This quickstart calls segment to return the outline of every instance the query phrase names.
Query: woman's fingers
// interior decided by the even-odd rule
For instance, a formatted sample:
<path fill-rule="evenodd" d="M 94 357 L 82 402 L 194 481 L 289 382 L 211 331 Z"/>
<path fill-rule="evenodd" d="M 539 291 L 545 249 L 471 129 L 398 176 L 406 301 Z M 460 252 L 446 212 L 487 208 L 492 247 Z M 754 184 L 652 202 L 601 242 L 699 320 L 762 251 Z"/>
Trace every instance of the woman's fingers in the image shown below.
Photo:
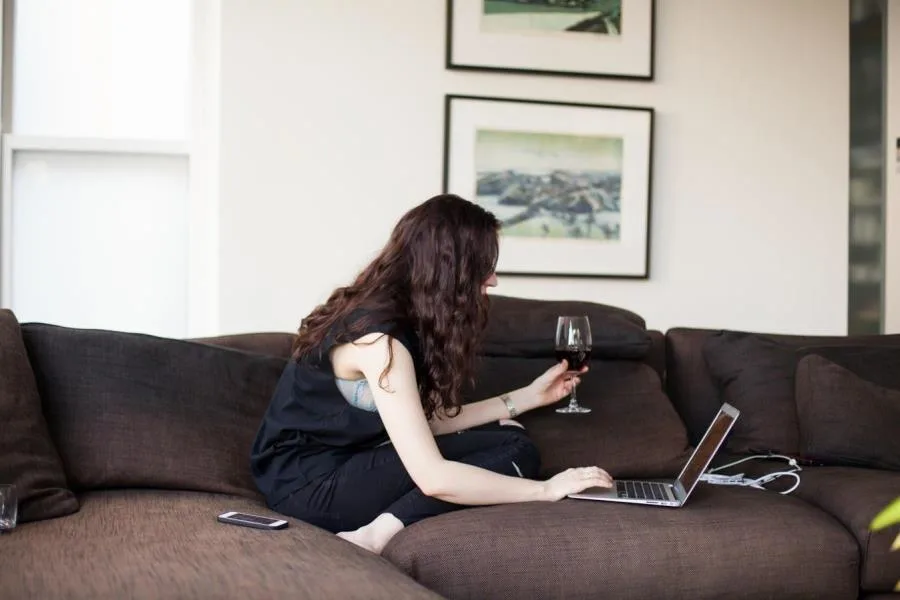
<path fill-rule="evenodd" d="M 599 483 L 599 485 L 606 487 L 610 486 L 612 482 L 611 476 L 604 470 L 595 466 L 591 467 L 582 468 L 581 472 L 581 476 L 585 479 L 591 480 Z"/>

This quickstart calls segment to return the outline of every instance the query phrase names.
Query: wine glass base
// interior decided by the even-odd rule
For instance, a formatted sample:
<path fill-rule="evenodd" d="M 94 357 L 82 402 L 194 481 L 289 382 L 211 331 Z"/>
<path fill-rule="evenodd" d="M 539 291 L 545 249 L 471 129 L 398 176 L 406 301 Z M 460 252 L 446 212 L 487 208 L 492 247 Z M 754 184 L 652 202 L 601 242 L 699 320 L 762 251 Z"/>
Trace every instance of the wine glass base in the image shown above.
<path fill-rule="evenodd" d="M 578 405 L 575 406 L 569 406 L 563 407 L 556 409 L 556 413 L 571 414 L 583 414 L 590 413 L 592 409 Z"/>

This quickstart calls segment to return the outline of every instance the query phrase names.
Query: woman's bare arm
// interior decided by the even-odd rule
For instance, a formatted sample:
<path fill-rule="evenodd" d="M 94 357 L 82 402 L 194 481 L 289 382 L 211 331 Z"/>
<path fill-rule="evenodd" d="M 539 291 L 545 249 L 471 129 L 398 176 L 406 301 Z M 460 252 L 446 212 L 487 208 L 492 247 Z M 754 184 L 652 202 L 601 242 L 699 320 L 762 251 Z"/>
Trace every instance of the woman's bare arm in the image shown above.
<path fill-rule="evenodd" d="M 427 495 L 460 505 L 483 505 L 535 501 L 554 501 L 591 487 L 610 487 L 612 480 L 608 473 L 595 466 L 569 469 L 544 482 L 499 474 L 486 469 L 446 459 L 441 455 L 421 404 L 412 357 L 401 343 L 383 334 L 369 334 L 356 341 L 366 343 L 341 345 L 332 357 L 337 370 L 347 374 L 360 374 L 366 378 L 382 421 L 402 463 L 418 488 Z M 382 380 L 382 374 L 388 362 L 389 343 L 393 354 L 392 366 Z"/>
<path fill-rule="evenodd" d="M 435 435 L 451 433 L 502 419 L 513 418 L 517 415 L 558 401 L 570 393 L 573 388 L 580 380 L 580 375 L 587 371 L 586 365 L 574 378 L 568 375 L 568 365 L 564 360 L 544 372 L 528 385 L 509 392 L 500 396 L 464 405 L 456 415 L 451 417 L 442 414 L 436 415 L 431 419 L 430 426 Z"/>
<path fill-rule="evenodd" d="M 543 482 L 508 476 L 470 465 L 444 459 L 439 450 L 421 404 L 412 357 L 402 344 L 386 335 L 371 334 L 341 349 L 343 368 L 357 370 L 367 378 L 377 408 L 391 441 L 407 471 L 417 486 L 427 495 L 458 504 L 469 505 L 497 504 L 551 499 Z M 388 360 L 388 344 L 392 344 L 393 363 L 385 378 L 380 378 Z"/>
<path fill-rule="evenodd" d="M 448 434 L 504 419 L 512 418 L 509 409 L 501 396 L 497 396 L 464 405 L 452 418 L 442 414 L 434 416 L 429 423 L 434 435 Z M 515 411 L 520 414 L 538 407 L 539 403 L 536 394 L 528 386 L 510 392 L 506 394 Z"/>

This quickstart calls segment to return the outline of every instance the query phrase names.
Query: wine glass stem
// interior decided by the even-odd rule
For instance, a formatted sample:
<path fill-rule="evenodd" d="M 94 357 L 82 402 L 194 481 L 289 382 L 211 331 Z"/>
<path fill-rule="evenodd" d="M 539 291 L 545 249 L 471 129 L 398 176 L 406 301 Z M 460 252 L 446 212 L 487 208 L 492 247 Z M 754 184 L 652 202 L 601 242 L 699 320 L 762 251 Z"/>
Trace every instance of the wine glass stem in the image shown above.
<path fill-rule="evenodd" d="M 578 406 L 576 391 L 577 389 L 577 383 L 573 382 L 572 393 L 571 391 L 569 406 L 570 408 L 574 408 Z"/>

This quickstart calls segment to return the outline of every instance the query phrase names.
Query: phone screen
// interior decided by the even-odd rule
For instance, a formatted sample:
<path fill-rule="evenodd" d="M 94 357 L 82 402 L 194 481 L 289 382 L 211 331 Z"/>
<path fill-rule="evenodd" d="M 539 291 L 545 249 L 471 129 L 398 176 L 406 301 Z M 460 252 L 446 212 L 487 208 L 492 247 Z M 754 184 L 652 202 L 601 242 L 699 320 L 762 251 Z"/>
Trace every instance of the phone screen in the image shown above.
<path fill-rule="evenodd" d="M 274 523 L 278 521 L 278 519 L 274 519 L 253 515 L 242 513 L 235 513 L 228 518 L 232 519 L 264 525 L 269 525 Z"/>

